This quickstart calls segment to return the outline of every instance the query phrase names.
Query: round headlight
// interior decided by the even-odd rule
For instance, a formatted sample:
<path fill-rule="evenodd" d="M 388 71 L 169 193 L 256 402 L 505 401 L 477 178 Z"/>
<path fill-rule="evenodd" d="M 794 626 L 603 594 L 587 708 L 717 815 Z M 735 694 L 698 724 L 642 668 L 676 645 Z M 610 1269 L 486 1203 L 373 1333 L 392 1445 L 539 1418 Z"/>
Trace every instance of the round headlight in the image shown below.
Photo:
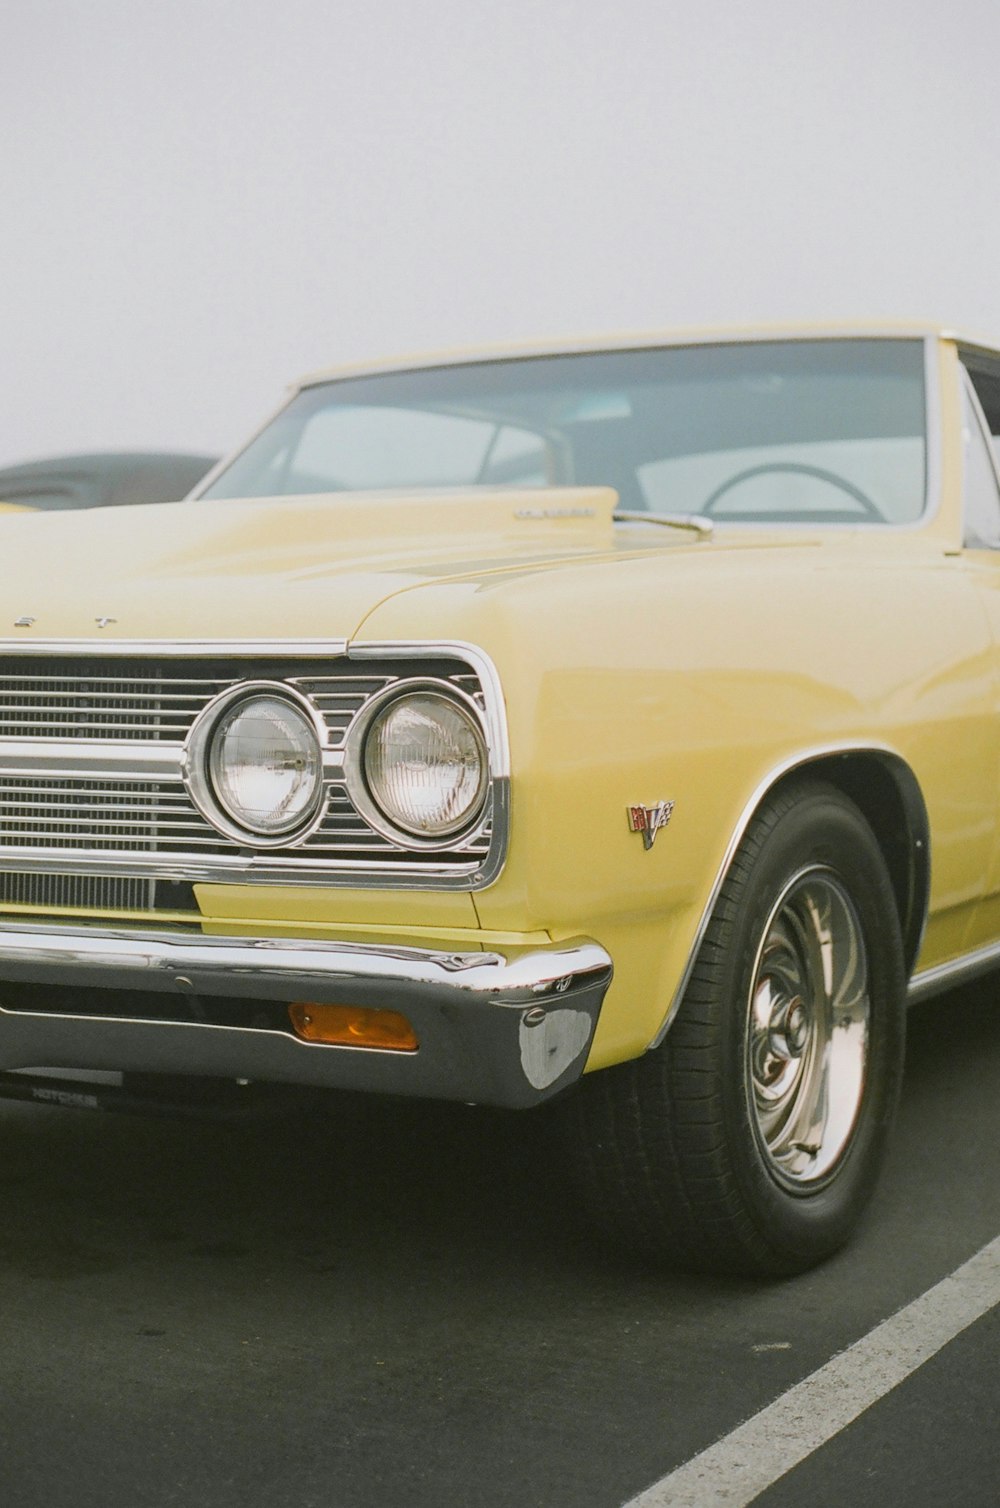
<path fill-rule="evenodd" d="M 217 722 L 211 735 L 208 753 L 208 770 L 214 796 L 223 813 L 250 833 L 270 838 L 299 828 L 315 811 L 322 789 L 322 756 L 316 732 L 305 711 L 281 697 L 267 694 L 250 696 L 232 705 Z"/>
<path fill-rule="evenodd" d="M 406 834 L 427 838 L 443 838 L 469 825 L 482 807 L 488 778 L 484 743 L 475 715 L 451 697 L 430 691 L 416 691 L 393 698 L 372 718 L 365 740 L 363 756 L 364 777 L 372 799 L 387 821 Z"/>

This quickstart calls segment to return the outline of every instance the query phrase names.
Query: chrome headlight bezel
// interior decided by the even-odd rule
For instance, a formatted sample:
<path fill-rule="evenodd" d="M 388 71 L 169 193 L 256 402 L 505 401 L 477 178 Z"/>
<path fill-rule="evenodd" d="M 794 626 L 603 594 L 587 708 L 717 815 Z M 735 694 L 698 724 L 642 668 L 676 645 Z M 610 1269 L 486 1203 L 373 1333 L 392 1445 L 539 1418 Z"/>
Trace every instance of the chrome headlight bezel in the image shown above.
<path fill-rule="evenodd" d="M 317 710 L 310 701 L 284 682 L 262 680 L 241 682 L 223 692 L 204 708 L 186 740 L 182 762 L 183 777 L 191 799 L 202 814 L 220 833 L 245 847 L 264 849 L 286 848 L 297 844 L 310 835 L 322 820 L 328 789 L 323 772 L 323 755 L 327 740 L 327 730 Z M 286 704 L 297 714 L 314 741 L 317 772 L 315 787 L 307 806 L 288 823 L 278 828 L 260 829 L 239 820 L 218 790 L 212 774 L 213 753 L 224 724 L 243 707 L 259 700 L 273 700 Z"/>
<path fill-rule="evenodd" d="M 391 841 L 411 851 L 437 852 L 455 849 L 473 840 L 482 830 L 489 814 L 492 773 L 488 740 L 481 709 L 474 699 L 449 682 L 428 678 L 413 677 L 394 683 L 372 697 L 350 730 L 345 751 L 345 778 L 349 796 L 357 811 L 373 829 Z M 479 788 L 474 806 L 459 820 L 433 835 L 406 827 L 397 821 L 382 807 L 372 790 L 366 769 L 366 746 L 375 723 L 396 704 L 414 697 L 424 697 L 447 704 L 465 718 L 476 742 L 480 768 Z"/>

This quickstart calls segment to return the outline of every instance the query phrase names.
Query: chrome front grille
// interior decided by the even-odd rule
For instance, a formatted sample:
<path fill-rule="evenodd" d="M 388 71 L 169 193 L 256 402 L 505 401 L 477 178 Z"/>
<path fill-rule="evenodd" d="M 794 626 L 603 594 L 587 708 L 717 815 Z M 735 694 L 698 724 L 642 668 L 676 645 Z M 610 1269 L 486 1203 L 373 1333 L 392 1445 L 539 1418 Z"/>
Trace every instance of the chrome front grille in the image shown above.
<path fill-rule="evenodd" d="M 158 903 L 149 881 L 304 883 L 475 885 L 481 882 L 496 848 L 498 790 L 492 785 L 488 818 L 471 840 L 444 852 L 407 850 L 376 832 L 354 806 L 337 768 L 352 723 L 372 697 L 396 680 L 410 677 L 446 679 L 486 708 L 486 688 L 473 666 L 455 657 L 357 658 L 344 654 L 298 660 L 279 656 L 98 657 L 0 655 L 0 904 L 151 909 Z M 310 700 L 326 727 L 332 767 L 322 821 L 305 839 L 281 848 L 255 850 L 218 832 L 192 801 L 182 774 L 183 745 L 200 713 L 222 692 L 242 681 L 282 681 Z M 101 885 L 88 889 L 79 883 L 83 876 L 101 877 Z"/>

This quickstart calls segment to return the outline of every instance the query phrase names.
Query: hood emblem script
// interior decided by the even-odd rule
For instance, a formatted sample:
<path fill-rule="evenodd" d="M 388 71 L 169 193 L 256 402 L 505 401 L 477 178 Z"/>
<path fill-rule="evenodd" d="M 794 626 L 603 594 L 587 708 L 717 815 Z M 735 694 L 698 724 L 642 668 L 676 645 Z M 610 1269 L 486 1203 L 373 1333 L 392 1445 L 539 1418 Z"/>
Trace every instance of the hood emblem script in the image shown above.
<path fill-rule="evenodd" d="M 668 825 L 673 813 L 675 802 L 662 800 L 652 806 L 636 805 L 627 807 L 629 830 L 642 833 L 644 847 L 647 851 L 652 848 L 657 832 Z"/>

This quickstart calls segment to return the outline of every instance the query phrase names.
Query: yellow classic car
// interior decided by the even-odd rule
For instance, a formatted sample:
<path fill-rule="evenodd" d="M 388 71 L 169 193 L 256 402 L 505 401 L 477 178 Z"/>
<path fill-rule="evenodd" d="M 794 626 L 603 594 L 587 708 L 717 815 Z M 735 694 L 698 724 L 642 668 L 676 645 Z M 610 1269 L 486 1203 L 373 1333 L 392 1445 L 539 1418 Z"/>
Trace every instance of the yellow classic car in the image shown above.
<path fill-rule="evenodd" d="M 1000 354 L 937 329 L 911 326 L 644 337 L 422 359 L 308 377 L 269 423 L 181 504 L 7 518 L 0 582 L 0 1092 L 78 1103 L 65 1071 L 111 1070 L 146 1086 L 158 1076 L 348 1088 L 524 1108 L 554 1101 L 543 1119 L 596 1211 L 628 1243 L 683 1265 L 777 1275 L 814 1265 L 850 1237 L 876 1182 L 902 1081 L 906 1006 L 1000 962 L 1000 494 L 993 439 L 1000 434 Z"/>

